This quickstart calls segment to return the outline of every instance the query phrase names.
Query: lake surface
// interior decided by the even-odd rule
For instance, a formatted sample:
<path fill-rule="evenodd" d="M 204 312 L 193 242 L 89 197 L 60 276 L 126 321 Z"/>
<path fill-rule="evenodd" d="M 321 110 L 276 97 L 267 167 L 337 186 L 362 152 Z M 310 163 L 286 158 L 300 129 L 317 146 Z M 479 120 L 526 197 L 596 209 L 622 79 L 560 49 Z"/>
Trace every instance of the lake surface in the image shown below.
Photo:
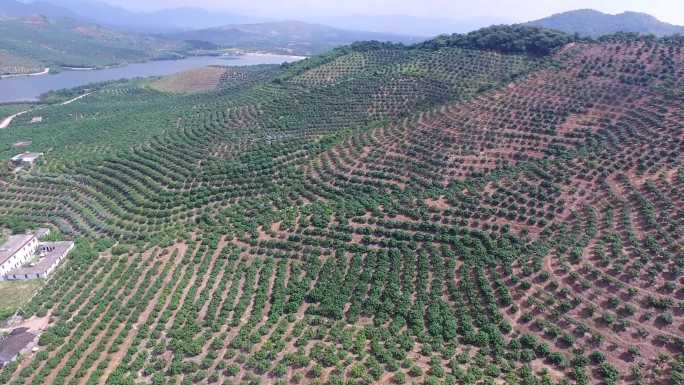
<path fill-rule="evenodd" d="M 131 64 L 127 66 L 97 70 L 65 70 L 55 75 L 28 76 L 0 79 L 0 103 L 27 101 L 37 101 L 41 95 L 49 91 L 67 88 L 71 88 L 97 82 L 142 77 L 167 75 L 210 65 L 237 66 L 264 64 L 278 64 L 295 61 L 301 57 L 279 55 L 261 54 L 246 54 L 239 56 L 209 57 L 193 57 L 177 60 L 151 61 L 151 62 Z"/>

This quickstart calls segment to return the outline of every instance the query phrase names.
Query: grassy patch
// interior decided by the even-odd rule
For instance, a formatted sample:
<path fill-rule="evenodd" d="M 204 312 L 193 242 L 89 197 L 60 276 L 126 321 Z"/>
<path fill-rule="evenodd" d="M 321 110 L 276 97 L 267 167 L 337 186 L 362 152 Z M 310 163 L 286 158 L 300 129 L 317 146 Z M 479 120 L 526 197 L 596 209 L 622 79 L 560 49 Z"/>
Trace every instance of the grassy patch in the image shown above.
<path fill-rule="evenodd" d="M 211 66 L 187 71 L 180 73 L 164 77 L 152 83 L 151 87 L 162 92 L 177 93 L 191 93 L 209 91 L 216 88 L 222 75 L 226 72 L 226 68 Z"/>
<path fill-rule="evenodd" d="M 0 282 L 0 320 L 4 320 L 13 314 L 25 303 L 29 300 L 36 291 L 41 288 L 44 282 L 43 280 L 31 280 L 27 281 L 10 281 Z"/>

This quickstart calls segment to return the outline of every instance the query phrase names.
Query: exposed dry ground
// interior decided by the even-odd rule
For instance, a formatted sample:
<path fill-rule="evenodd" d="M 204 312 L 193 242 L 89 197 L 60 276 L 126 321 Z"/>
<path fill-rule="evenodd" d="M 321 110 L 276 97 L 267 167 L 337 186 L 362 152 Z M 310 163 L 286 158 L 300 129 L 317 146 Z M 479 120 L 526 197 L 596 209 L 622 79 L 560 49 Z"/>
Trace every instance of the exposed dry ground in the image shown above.
<path fill-rule="evenodd" d="M 162 92 L 177 93 L 194 93 L 212 90 L 216 88 L 222 75 L 226 72 L 225 68 L 211 66 L 187 71 L 180 73 L 164 77 L 152 83 L 151 87 Z"/>

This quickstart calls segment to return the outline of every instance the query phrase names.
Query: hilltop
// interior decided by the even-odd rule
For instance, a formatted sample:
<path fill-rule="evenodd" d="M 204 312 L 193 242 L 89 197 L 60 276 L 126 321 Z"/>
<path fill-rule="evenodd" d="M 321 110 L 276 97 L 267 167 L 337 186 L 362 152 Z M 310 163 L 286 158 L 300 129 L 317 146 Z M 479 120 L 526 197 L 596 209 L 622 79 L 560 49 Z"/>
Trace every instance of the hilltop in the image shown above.
<path fill-rule="evenodd" d="M 684 26 L 677 26 L 663 22 L 652 16 L 645 13 L 633 12 L 624 12 L 616 15 L 608 14 L 589 9 L 584 9 L 556 14 L 542 19 L 525 23 L 528 25 L 558 30 L 571 34 L 577 34 L 596 38 L 605 35 L 614 34 L 619 32 L 636 33 L 645 35 L 652 34 L 659 37 L 676 34 L 684 34 Z"/>

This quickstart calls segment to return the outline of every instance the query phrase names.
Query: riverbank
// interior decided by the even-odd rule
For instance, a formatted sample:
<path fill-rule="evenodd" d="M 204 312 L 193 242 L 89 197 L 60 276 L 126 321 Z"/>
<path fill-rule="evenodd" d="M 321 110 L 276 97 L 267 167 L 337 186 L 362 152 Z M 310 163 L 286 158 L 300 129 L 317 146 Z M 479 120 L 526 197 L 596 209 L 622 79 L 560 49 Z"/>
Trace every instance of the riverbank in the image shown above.
<path fill-rule="evenodd" d="M 275 54 L 263 52 L 252 52 L 254 53 L 249 53 L 249 55 L 256 56 L 261 56 L 265 57 L 277 55 L 280 56 L 285 56 L 291 58 L 292 58 L 296 61 L 303 60 L 309 58 L 308 56 L 289 55 Z"/>
<path fill-rule="evenodd" d="M 86 71 L 97 70 L 97 68 L 95 67 L 60 67 L 64 70 L 73 71 Z"/>
<path fill-rule="evenodd" d="M 269 55 L 264 53 L 252 54 L 247 54 L 236 56 L 227 52 L 228 56 L 193 56 L 178 60 L 152 61 L 107 69 L 86 70 L 74 71 L 65 70 L 48 76 L 20 77 L 9 79 L 3 79 L 0 89 L 0 103 L 36 102 L 40 100 L 40 96 L 49 92 L 64 89 L 70 89 L 96 83 L 100 83 L 117 80 L 169 75 L 207 66 L 244 66 L 270 64 L 274 65 L 301 60 L 300 56 Z"/>
<path fill-rule="evenodd" d="M 50 68 L 46 67 L 43 71 L 34 73 L 22 74 L 14 74 L 0 75 L 0 79 L 5 79 L 21 77 L 28 77 L 37 76 L 48 75 L 50 72 Z"/>

